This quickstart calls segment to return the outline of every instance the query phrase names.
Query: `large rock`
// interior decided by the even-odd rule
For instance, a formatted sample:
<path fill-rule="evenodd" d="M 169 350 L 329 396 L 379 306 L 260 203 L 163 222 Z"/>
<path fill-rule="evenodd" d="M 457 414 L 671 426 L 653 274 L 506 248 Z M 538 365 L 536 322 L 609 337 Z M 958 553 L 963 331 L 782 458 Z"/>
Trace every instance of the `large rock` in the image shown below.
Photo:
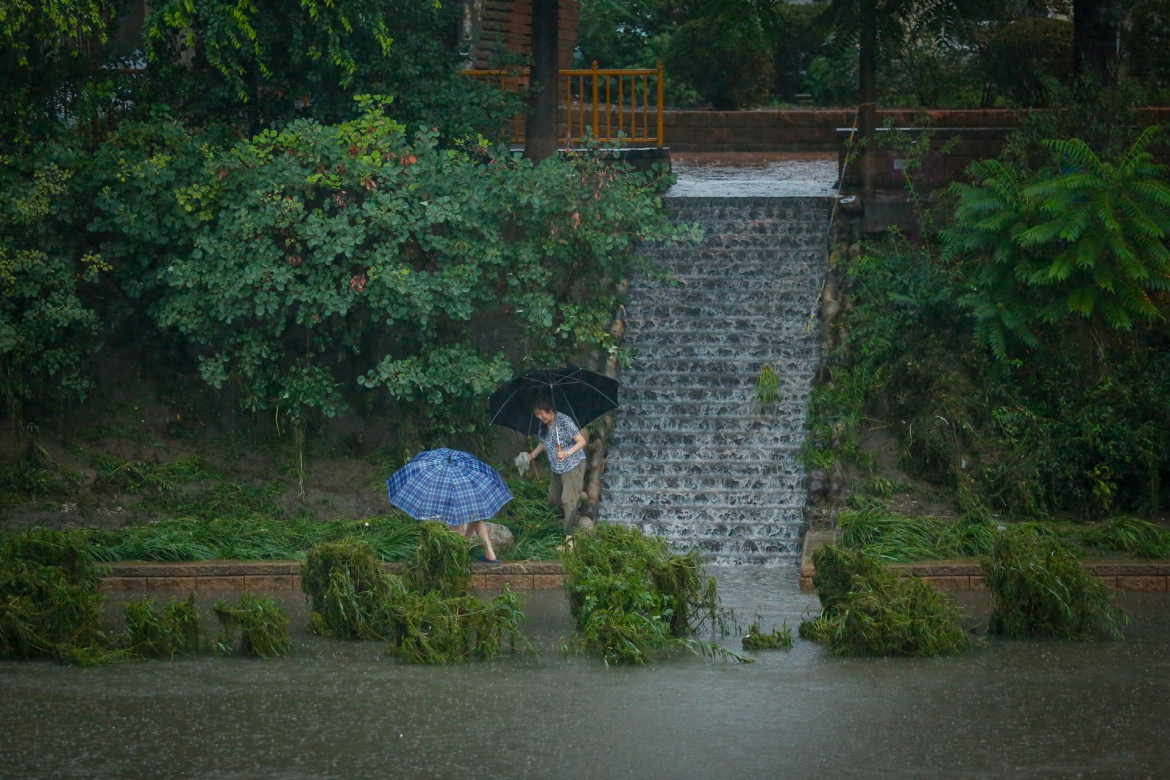
<path fill-rule="evenodd" d="M 515 545 L 514 537 L 510 529 L 505 526 L 491 522 L 486 522 L 492 545 L 498 556 L 512 549 Z"/>

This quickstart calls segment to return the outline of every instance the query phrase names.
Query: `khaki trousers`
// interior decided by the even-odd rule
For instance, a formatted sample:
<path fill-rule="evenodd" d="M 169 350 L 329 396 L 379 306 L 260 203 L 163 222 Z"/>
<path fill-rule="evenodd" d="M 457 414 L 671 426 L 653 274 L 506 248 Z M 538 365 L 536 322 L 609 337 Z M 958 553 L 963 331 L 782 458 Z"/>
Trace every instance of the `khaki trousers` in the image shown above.
<path fill-rule="evenodd" d="M 559 505 L 562 509 L 564 517 L 564 528 L 566 534 L 571 534 L 577 522 L 578 511 L 580 496 L 583 489 L 586 466 L 586 460 L 582 462 L 564 474 L 551 474 L 548 502 L 550 508 L 555 508 Z"/>

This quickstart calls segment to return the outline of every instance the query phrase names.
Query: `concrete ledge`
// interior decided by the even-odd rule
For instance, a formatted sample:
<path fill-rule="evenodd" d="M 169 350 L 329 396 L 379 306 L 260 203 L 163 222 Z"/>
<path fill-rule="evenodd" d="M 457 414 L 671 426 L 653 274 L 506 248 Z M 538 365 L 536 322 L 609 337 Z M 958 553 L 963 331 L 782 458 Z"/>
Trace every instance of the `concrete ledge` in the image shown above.
<path fill-rule="evenodd" d="M 211 561 L 164 563 L 160 562 L 121 562 L 108 565 L 109 574 L 101 579 L 101 587 L 106 590 L 164 590 L 187 591 L 243 590 L 254 591 L 299 590 L 301 586 L 300 561 L 224 561 Z M 472 586 L 477 589 L 498 590 L 506 584 L 514 590 L 554 589 L 564 587 L 564 574 L 561 564 L 554 562 L 523 562 L 492 564 L 472 563 Z M 403 564 L 383 564 L 388 571 L 401 573 Z"/>
<path fill-rule="evenodd" d="M 1147 592 L 1170 592 L 1170 561 L 1152 561 L 1148 562 L 1103 560 L 1084 562 L 1084 568 L 1101 579 L 1109 586 L 1120 590 Z M 982 568 L 976 561 L 953 560 L 903 564 L 890 564 L 889 568 L 900 576 L 917 576 L 941 590 L 986 590 Z M 812 555 L 816 548 L 833 541 L 836 532 L 828 531 L 811 531 L 806 533 L 799 575 L 799 587 L 803 590 L 814 590 Z"/>

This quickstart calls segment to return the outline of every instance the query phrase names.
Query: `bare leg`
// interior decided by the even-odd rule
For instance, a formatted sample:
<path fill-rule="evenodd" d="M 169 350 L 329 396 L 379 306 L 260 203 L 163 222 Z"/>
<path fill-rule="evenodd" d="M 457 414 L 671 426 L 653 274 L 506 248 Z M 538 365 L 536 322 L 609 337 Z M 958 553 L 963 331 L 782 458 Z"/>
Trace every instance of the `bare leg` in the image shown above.
<path fill-rule="evenodd" d="M 496 556 L 490 538 L 486 522 L 481 520 L 472 522 L 468 524 L 468 531 L 469 535 L 473 530 L 482 539 L 485 549 L 485 558 L 490 561 L 496 561 Z"/>

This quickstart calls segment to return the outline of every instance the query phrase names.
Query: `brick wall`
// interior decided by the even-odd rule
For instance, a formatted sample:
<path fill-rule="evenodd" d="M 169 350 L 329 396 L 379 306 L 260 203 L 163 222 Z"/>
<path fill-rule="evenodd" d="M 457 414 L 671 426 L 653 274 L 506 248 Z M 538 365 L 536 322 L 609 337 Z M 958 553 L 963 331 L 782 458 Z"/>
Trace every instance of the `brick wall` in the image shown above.
<path fill-rule="evenodd" d="M 840 142 L 838 129 L 854 126 L 856 114 L 855 109 L 775 109 L 747 111 L 693 111 L 667 110 L 664 119 L 666 143 L 674 152 L 819 152 L 837 154 Z M 986 157 L 996 154 L 1003 137 L 1017 124 L 1013 112 L 1000 109 L 985 110 L 935 110 L 924 112 L 905 110 L 880 110 L 876 122 L 880 126 L 888 121 L 899 127 L 920 126 L 924 117 L 930 127 L 954 129 L 969 139 L 965 153 L 969 157 Z M 1144 110 L 1141 120 L 1144 124 L 1158 124 L 1170 121 L 1170 108 L 1149 108 Z"/>

